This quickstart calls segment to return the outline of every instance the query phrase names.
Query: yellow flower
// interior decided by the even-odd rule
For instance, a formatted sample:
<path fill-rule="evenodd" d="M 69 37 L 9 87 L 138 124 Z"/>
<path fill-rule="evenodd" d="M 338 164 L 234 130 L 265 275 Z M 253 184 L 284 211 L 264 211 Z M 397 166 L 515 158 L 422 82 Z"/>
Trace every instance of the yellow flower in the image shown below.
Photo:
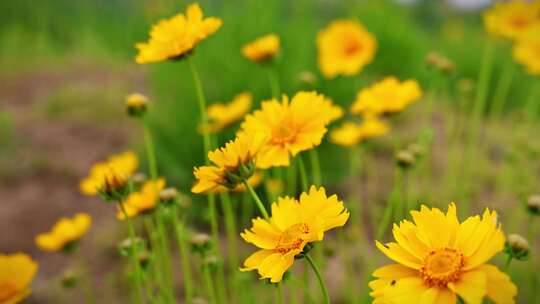
<path fill-rule="evenodd" d="M 269 34 L 259 38 L 254 41 L 247 44 L 242 48 L 242 53 L 245 57 L 254 62 L 259 63 L 267 61 L 272 59 L 276 56 L 280 49 L 280 40 L 278 36 L 274 34 Z"/>
<path fill-rule="evenodd" d="M 388 77 L 374 84 L 370 87 L 363 89 L 359 91 L 355 100 L 351 107 L 351 111 L 355 114 L 363 114 L 367 116 L 387 114 L 388 113 L 394 113 L 403 111 L 407 106 L 417 100 L 423 95 L 420 87 L 416 80 L 407 80 L 401 83 L 396 77 Z"/>
<path fill-rule="evenodd" d="M 16 253 L 10 255 L 0 254 L 0 303 L 5 304 L 13 304 L 18 303 L 30 295 L 31 291 L 29 286 L 35 275 L 39 265 L 26 254 L 22 253 Z"/>
<path fill-rule="evenodd" d="M 80 189 L 83 194 L 90 195 L 95 195 L 101 192 L 109 192 L 118 190 L 126 185 L 127 181 L 137 168 L 138 164 L 138 159 L 135 153 L 130 151 L 127 151 L 120 154 L 110 156 L 109 159 L 103 162 L 99 162 L 92 166 L 89 175 L 80 182 Z"/>
<path fill-rule="evenodd" d="M 136 46 L 139 52 L 135 59 L 137 63 L 141 64 L 181 58 L 186 55 L 191 51 L 203 40 L 218 30 L 222 24 L 222 20 L 214 17 L 204 18 L 199 4 L 195 3 L 188 6 L 185 14 L 177 14 L 171 18 L 162 20 L 153 26 L 150 32 L 150 40 L 146 43 L 137 43 Z"/>
<path fill-rule="evenodd" d="M 70 246 L 81 239 L 91 226 L 92 219 L 90 215 L 85 213 L 77 213 L 72 219 L 68 218 L 61 218 L 53 227 L 50 232 L 39 234 L 35 240 L 36 244 L 42 251 L 53 252 L 69 249 Z"/>
<path fill-rule="evenodd" d="M 162 178 L 160 178 L 155 181 L 147 181 L 142 187 L 139 191 L 131 193 L 129 195 L 123 203 L 126 212 L 129 217 L 134 217 L 141 213 L 147 212 L 155 208 L 159 200 L 159 194 L 165 187 L 165 180 Z M 124 214 L 120 209 L 117 213 L 117 218 L 121 220 L 126 219 Z"/>
<path fill-rule="evenodd" d="M 194 170 L 194 175 L 197 179 L 196 183 L 191 190 L 194 193 L 201 193 L 215 190 L 219 186 L 224 186 L 228 188 L 233 189 L 241 183 L 243 179 L 247 179 L 253 175 L 258 156 L 257 154 L 264 143 L 267 137 L 265 133 L 258 132 L 248 133 L 240 133 L 233 141 L 229 141 L 224 147 L 208 152 L 208 158 L 214 164 L 209 166 L 196 167 Z"/>
<path fill-rule="evenodd" d="M 202 132 L 206 132 L 215 133 L 220 131 L 226 127 L 241 119 L 250 109 L 252 104 L 252 95 L 246 91 L 234 97 L 232 101 L 227 104 L 217 103 L 210 105 L 206 110 L 208 119 L 208 123 L 202 125 L 198 128 Z"/>
<path fill-rule="evenodd" d="M 324 107 L 327 109 L 326 115 L 327 117 L 327 124 L 328 124 L 335 121 L 339 119 L 344 115 L 344 111 L 339 105 L 333 104 L 333 102 L 330 98 L 326 98 Z"/>
<path fill-rule="evenodd" d="M 517 289 L 508 276 L 502 272 L 494 265 L 486 264 L 495 254 L 503 250 L 505 238 L 497 222 L 497 212 L 486 209 L 482 217 L 478 216 L 470 217 L 460 224 L 456 215 L 456 206 L 451 203 L 446 214 L 436 208 L 430 209 L 422 205 L 421 211 L 410 211 L 414 222 L 403 220 L 399 225 L 394 224 L 393 234 L 396 241 L 383 245 L 377 241 L 376 246 L 388 257 L 398 263 L 379 268 L 372 274 L 376 279 L 368 283 L 372 290 L 371 295 L 374 299 L 374 303 L 422 303 L 455 304 L 458 296 L 468 303 L 481 303 L 486 296 L 496 303 L 514 303 L 514 297 L 517 293 Z"/>
<path fill-rule="evenodd" d="M 522 38 L 514 45 L 513 52 L 513 56 L 516 61 L 521 64 L 524 65 L 527 72 L 532 75 L 540 75 L 540 22 L 539 25 L 534 27 Z"/>
<path fill-rule="evenodd" d="M 528 3 L 524 1 L 510 1 L 505 3 L 499 2 L 492 8 L 484 13 L 484 22 L 486 29 L 489 33 L 512 39 L 517 39 L 526 31 L 531 27 L 538 25 L 540 22 L 540 1 L 535 1 Z"/>
<path fill-rule="evenodd" d="M 241 126 L 242 130 L 247 133 L 262 132 L 270 136 L 259 153 L 257 164 L 258 168 L 268 168 L 274 166 L 288 166 L 290 155 L 294 156 L 302 151 L 308 150 L 320 144 L 323 137 L 327 130 L 326 126 L 335 116 L 332 104 L 324 96 L 314 92 L 299 92 L 290 100 L 285 94 L 280 102 L 274 99 L 262 102 L 261 109 L 256 111 L 252 114 L 247 115 Z"/>
<path fill-rule="evenodd" d="M 375 117 L 367 118 L 360 124 L 352 122 L 346 122 L 342 124 L 342 126 L 334 130 L 330 134 L 330 141 L 339 145 L 348 147 L 353 146 L 367 139 L 384 135 L 390 130 L 388 124 Z"/>
<path fill-rule="evenodd" d="M 319 67 L 323 75 L 327 78 L 334 78 L 339 75 L 351 76 L 360 72 L 366 64 L 370 63 L 373 59 L 376 51 L 377 45 L 376 39 L 358 22 L 350 20 L 336 20 L 324 29 L 319 32 L 317 36 L 318 62 Z"/>
<path fill-rule="evenodd" d="M 322 241 L 326 231 L 334 228 L 343 226 L 349 218 L 349 213 L 335 195 L 327 197 L 324 187 L 318 189 L 313 185 L 307 193 L 302 193 L 299 200 L 289 197 L 279 198 L 277 202 L 272 204 L 272 217 L 268 220 L 257 218 L 253 220 L 251 230 L 244 230 L 241 236 L 245 241 L 254 245 L 260 249 L 245 260 L 244 266 L 240 271 L 248 271 L 257 270 L 262 279 L 269 279 L 273 283 L 281 282 L 284 273 L 292 266 L 296 256 L 302 252 L 307 243 Z"/>

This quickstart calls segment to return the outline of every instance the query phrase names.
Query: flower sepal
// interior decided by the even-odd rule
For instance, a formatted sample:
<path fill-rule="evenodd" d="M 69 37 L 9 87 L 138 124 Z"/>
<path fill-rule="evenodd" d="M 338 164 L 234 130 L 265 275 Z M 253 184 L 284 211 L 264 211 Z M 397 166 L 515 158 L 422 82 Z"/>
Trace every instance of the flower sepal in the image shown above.
<path fill-rule="evenodd" d="M 304 247 L 302 251 L 302 252 L 295 256 L 296 261 L 297 260 L 305 258 L 306 255 L 314 248 L 314 244 L 312 243 L 307 243 Z"/>

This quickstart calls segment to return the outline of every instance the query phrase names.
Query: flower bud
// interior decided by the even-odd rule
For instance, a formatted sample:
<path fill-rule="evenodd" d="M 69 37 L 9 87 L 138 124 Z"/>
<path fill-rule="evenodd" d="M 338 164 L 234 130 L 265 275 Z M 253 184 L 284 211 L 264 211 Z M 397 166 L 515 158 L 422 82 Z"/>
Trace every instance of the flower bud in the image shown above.
<path fill-rule="evenodd" d="M 456 67 L 454 62 L 448 58 L 442 57 L 439 63 L 439 68 L 441 71 L 442 72 L 448 75 L 453 74 L 455 71 Z"/>
<path fill-rule="evenodd" d="M 146 250 L 139 252 L 137 256 L 137 261 L 138 259 L 139 264 L 143 269 L 147 269 L 147 268 L 151 261 L 151 254 Z"/>
<path fill-rule="evenodd" d="M 214 269 L 219 264 L 219 260 L 217 256 L 213 255 L 209 255 L 204 258 L 202 262 L 204 266 Z"/>
<path fill-rule="evenodd" d="M 192 245 L 192 250 L 201 254 L 205 254 L 211 247 L 211 238 L 208 234 L 204 233 L 196 233 L 191 236 L 190 241 L 191 247 Z"/>
<path fill-rule="evenodd" d="M 315 74 L 311 72 L 306 70 L 307 71 L 301 71 L 298 75 L 298 80 L 299 82 L 308 86 L 313 87 L 315 86 L 317 82 L 317 78 Z"/>
<path fill-rule="evenodd" d="M 442 56 L 438 53 L 433 51 L 429 53 L 428 53 L 426 57 L 425 58 L 425 63 L 428 68 L 430 68 L 437 69 L 442 58 Z"/>
<path fill-rule="evenodd" d="M 173 187 L 168 187 L 170 188 L 163 189 L 159 194 L 159 199 L 161 202 L 168 203 L 175 203 L 176 199 L 177 199 L 179 194 L 177 189 Z"/>
<path fill-rule="evenodd" d="M 143 185 L 145 181 L 146 183 L 147 178 L 146 174 L 139 172 L 140 173 L 135 173 L 131 178 L 132 182 L 137 186 Z"/>
<path fill-rule="evenodd" d="M 527 208 L 530 213 L 534 215 L 540 215 L 540 195 L 532 195 L 527 198 Z"/>
<path fill-rule="evenodd" d="M 191 304 L 207 304 L 209 303 L 206 299 L 198 297 L 192 299 Z"/>
<path fill-rule="evenodd" d="M 399 167 L 403 169 L 407 169 L 411 167 L 415 164 L 416 160 L 416 159 L 415 155 L 411 152 L 406 150 L 401 150 L 396 153 L 395 158 L 396 162 Z"/>
<path fill-rule="evenodd" d="M 78 273 L 70 269 L 64 272 L 61 278 L 60 282 L 63 287 L 68 289 L 75 288 L 79 281 L 79 277 Z"/>
<path fill-rule="evenodd" d="M 128 115 L 132 117 L 141 117 L 146 113 L 148 104 L 148 98 L 145 96 L 139 93 L 135 93 L 128 95 L 125 100 L 125 104 Z"/>
<path fill-rule="evenodd" d="M 412 153 L 415 157 L 415 158 L 419 158 L 423 157 L 426 153 L 426 148 L 422 145 L 418 143 L 411 143 L 407 148 L 408 151 Z"/>
<path fill-rule="evenodd" d="M 473 80 L 466 78 L 461 78 L 457 83 L 457 88 L 460 94 L 465 95 L 469 94 L 474 90 L 475 84 Z"/>
<path fill-rule="evenodd" d="M 524 260 L 528 257 L 529 251 L 529 243 L 525 238 L 520 235 L 515 234 L 508 235 L 505 247 L 505 252 L 515 259 L 520 260 Z"/>
<path fill-rule="evenodd" d="M 121 256 L 125 257 L 129 256 L 133 253 L 136 253 L 142 250 L 144 250 L 145 245 L 144 240 L 138 237 L 133 238 L 135 239 L 129 238 L 125 239 L 120 243 L 118 245 L 118 249 Z"/>

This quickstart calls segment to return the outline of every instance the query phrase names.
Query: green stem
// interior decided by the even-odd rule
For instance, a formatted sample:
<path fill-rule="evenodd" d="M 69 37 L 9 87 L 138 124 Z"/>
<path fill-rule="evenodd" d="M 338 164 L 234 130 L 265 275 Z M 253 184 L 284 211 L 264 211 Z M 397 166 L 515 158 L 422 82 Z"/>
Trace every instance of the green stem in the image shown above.
<path fill-rule="evenodd" d="M 507 258 L 503 269 L 504 269 L 504 272 L 507 272 L 511 263 L 511 262 L 513 259 L 513 257 L 509 254 Z"/>
<path fill-rule="evenodd" d="M 122 201 L 119 201 L 118 204 L 124 216 L 127 223 L 128 228 L 128 232 L 130 240 L 132 246 L 130 247 L 131 251 L 130 256 L 131 256 L 132 266 L 134 267 L 135 277 L 136 299 L 136 303 L 143 303 L 142 298 L 142 284 L 140 264 L 139 265 L 136 249 L 134 245 L 136 236 L 134 226 L 131 219 L 128 215 L 126 211 Z"/>
<path fill-rule="evenodd" d="M 394 184 L 394 187 L 390 193 L 381 221 L 379 223 L 377 230 L 376 239 L 380 240 L 384 236 L 393 217 L 397 217 L 396 213 L 400 210 L 396 207 L 396 201 L 395 196 L 401 184 L 401 173 L 400 169 L 397 169 L 396 174 L 396 180 Z"/>
<path fill-rule="evenodd" d="M 285 303 L 284 299 L 283 286 L 283 282 L 279 282 L 277 288 L 277 298 L 278 296 L 277 303 L 279 304 L 283 304 Z"/>
<path fill-rule="evenodd" d="M 96 298 L 93 286 L 92 277 L 88 269 L 87 264 L 86 262 L 81 259 L 80 263 L 81 275 L 82 276 L 81 283 L 82 292 L 83 292 L 85 299 L 85 303 L 91 304 L 95 304 L 96 302 Z"/>
<path fill-rule="evenodd" d="M 500 118 L 505 106 L 505 102 L 507 98 L 512 82 L 515 72 L 516 66 L 513 61 L 512 58 L 508 58 L 498 82 L 494 94 L 492 111 L 491 116 L 491 120 L 494 122 Z"/>
<path fill-rule="evenodd" d="M 144 137 L 145 146 L 150 174 L 152 181 L 156 181 L 158 177 L 157 169 L 157 165 L 155 149 L 153 142 L 152 136 L 147 121 L 145 120 L 143 125 Z"/>
<path fill-rule="evenodd" d="M 269 216 L 267 211 L 260 199 L 250 184 L 245 180 L 243 182 L 246 187 L 250 193 L 254 200 L 256 204 L 264 218 L 264 219 L 269 220 Z"/>
<path fill-rule="evenodd" d="M 302 191 L 308 191 L 308 182 L 305 164 L 301 155 L 298 155 L 299 171 L 300 175 L 300 179 L 302 186 Z"/>
<path fill-rule="evenodd" d="M 318 268 L 313 260 L 310 256 L 309 254 L 305 254 L 305 257 L 308 262 L 313 270 L 317 278 L 321 291 L 323 295 L 324 301 L 325 304 L 329 304 L 330 302 L 328 292 L 321 274 Z"/>
<path fill-rule="evenodd" d="M 212 277 L 209 266 L 203 266 L 202 270 L 204 279 L 206 285 L 208 296 L 209 296 L 211 301 L 210 303 L 218 303 L 217 301 L 217 297 L 216 292 L 214 287 L 214 283 Z"/>
<path fill-rule="evenodd" d="M 148 216 L 144 216 L 144 220 L 145 228 L 149 237 L 150 242 L 150 246 L 153 254 L 157 259 L 151 264 L 152 270 L 151 274 L 154 277 L 149 281 L 156 284 L 156 289 L 161 291 L 165 284 L 163 280 L 162 271 L 160 270 L 162 261 L 161 256 L 160 248 L 156 235 L 156 229 L 153 223 L 151 216 L 147 215 Z M 154 286 L 150 286 L 150 291 L 147 291 L 147 295 L 153 294 L 153 290 Z M 161 297 L 165 292 L 159 292 L 158 296 Z M 162 302 L 161 298 L 159 302 Z"/>
<path fill-rule="evenodd" d="M 155 213 L 158 234 L 159 236 L 159 246 L 161 247 L 162 259 L 162 266 L 163 266 L 161 270 L 163 273 L 165 285 L 165 289 L 167 290 L 166 295 L 170 301 L 175 302 L 174 295 L 174 287 L 171 270 L 170 246 L 168 241 L 166 229 L 164 224 L 164 220 L 162 214 L 158 208 Z"/>
<path fill-rule="evenodd" d="M 287 184 L 286 182 L 287 188 L 287 192 L 289 195 L 296 196 L 297 186 L 297 177 L 296 162 L 292 159 L 289 167 L 287 167 Z"/>
<path fill-rule="evenodd" d="M 220 194 L 222 203 L 225 220 L 225 224 L 227 236 L 229 255 L 229 269 L 232 273 L 236 273 L 236 269 L 238 268 L 237 237 L 237 231 L 235 215 L 232 207 L 231 200 L 229 193 L 225 192 Z"/>
<path fill-rule="evenodd" d="M 269 82 L 271 90 L 272 97 L 278 99 L 279 99 L 280 91 L 280 87 L 278 78 L 274 69 L 271 68 L 273 67 L 268 67 L 267 69 Z"/>
<path fill-rule="evenodd" d="M 186 240 L 185 229 L 183 222 L 182 223 L 178 217 L 177 207 L 174 208 L 173 222 L 176 236 L 179 248 L 182 266 L 183 274 L 183 278 L 185 297 L 185 303 L 191 303 L 193 296 L 192 276 L 191 271 L 190 256 L 189 251 L 189 247 Z"/>
<path fill-rule="evenodd" d="M 359 144 L 350 148 L 349 153 L 349 158 L 350 180 L 350 194 L 351 204 L 350 204 L 353 217 L 353 221 L 357 221 L 361 222 L 362 218 L 361 206 L 359 200 L 357 196 L 357 183 L 360 176 L 360 163 L 358 160 L 362 152 L 362 148 Z"/>
<path fill-rule="evenodd" d="M 318 151 L 316 148 L 312 148 L 309 152 L 311 167 L 313 179 L 313 184 L 317 186 L 321 186 L 322 182 L 321 173 L 320 161 Z"/>
<path fill-rule="evenodd" d="M 538 107 L 539 102 L 538 102 L 537 98 L 540 94 L 540 81 L 537 81 L 533 86 L 530 94 L 526 101 L 525 108 L 528 119 L 531 124 L 535 121 L 537 117 Z"/>

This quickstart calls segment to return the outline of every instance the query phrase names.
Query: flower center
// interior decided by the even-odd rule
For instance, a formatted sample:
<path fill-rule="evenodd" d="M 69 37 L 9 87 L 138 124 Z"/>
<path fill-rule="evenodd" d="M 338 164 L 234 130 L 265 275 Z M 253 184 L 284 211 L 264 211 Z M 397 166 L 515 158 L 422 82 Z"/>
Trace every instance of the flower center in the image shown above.
<path fill-rule="evenodd" d="M 282 121 L 279 125 L 275 126 L 272 130 L 271 138 L 271 142 L 274 144 L 281 144 L 293 142 L 298 132 L 297 128 L 291 123 L 286 121 Z"/>
<path fill-rule="evenodd" d="M 522 29 L 530 24 L 528 19 L 521 16 L 515 16 L 511 21 L 512 26 L 516 27 L 514 28 Z"/>
<path fill-rule="evenodd" d="M 293 250 L 301 249 L 305 242 L 302 238 L 302 235 L 309 233 L 309 226 L 305 223 L 299 223 L 290 227 L 282 233 L 278 240 L 278 244 L 276 248 L 276 251 L 282 254 L 285 254 Z"/>
<path fill-rule="evenodd" d="M 421 266 L 420 272 L 422 279 L 430 286 L 445 287 L 448 283 L 457 281 L 461 275 L 464 264 L 464 260 L 463 255 L 454 249 L 444 248 L 441 249 L 433 250 L 424 258 L 422 268 Z"/>
<path fill-rule="evenodd" d="M 0 302 L 4 303 L 3 302 L 8 300 L 13 297 L 17 294 L 17 290 L 16 285 L 10 282 L 3 282 L 1 283 L 0 284 Z"/>
<path fill-rule="evenodd" d="M 355 40 L 351 39 L 346 42 L 344 47 L 343 52 L 346 57 L 352 56 L 359 52 L 362 48 L 362 44 Z"/>

